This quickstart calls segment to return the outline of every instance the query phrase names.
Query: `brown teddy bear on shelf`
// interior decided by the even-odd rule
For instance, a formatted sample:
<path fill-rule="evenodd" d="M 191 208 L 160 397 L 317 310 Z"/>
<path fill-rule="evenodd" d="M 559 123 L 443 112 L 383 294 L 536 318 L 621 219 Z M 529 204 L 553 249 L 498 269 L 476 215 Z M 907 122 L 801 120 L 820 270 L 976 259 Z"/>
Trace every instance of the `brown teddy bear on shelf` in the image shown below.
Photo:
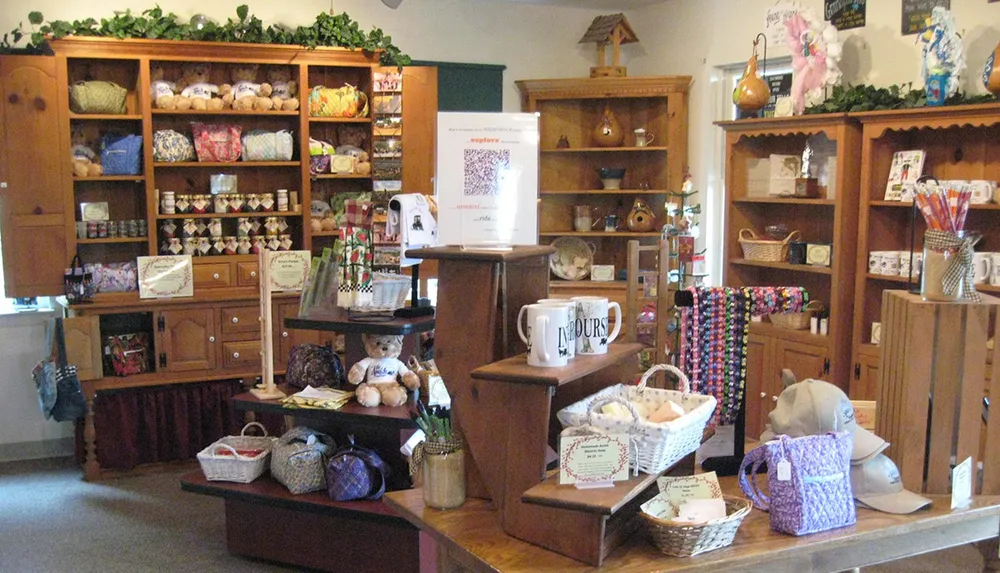
<path fill-rule="evenodd" d="M 404 405 L 407 398 L 406 389 L 414 390 L 420 387 L 419 377 L 397 358 L 402 351 L 402 335 L 383 335 L 365 334 L 361 336 L 369 356 L 353 365 L 348 374 L 348 382 L 357 386 L 356 395 L 357 401 L 364 406 L 373 407 L 383 404 L 392 407 Z"/>
<path fill-rule="evenodd" d="M 193 63 L 182 66 L 182 76 L 176 87 L 180 92 L 180 98 L 176 100 L 177 109 L 211 110 L 215 111 L 223 109 L 223 100 L 217 97 L 219 90 L 217 85 L 210 83 L 211 71 L 211 64 L 207 63 Z"/>
<path fill-rule="evenodd" d="M 249 110 L 268 111 L 274 107 L 274 103 L 271 99 L 272 89 L 271 85 L 267 83 L 255 83 L 259 66 L 255 64 L 239 64 L 231 67 L 231 77 L 233 84 L 223 84 L 220 91 L 224 102 L 235 110 Z"/>
<path fill-rule="evenodd" d="M 178 98 L 176 95 L 176 83 L 164 79 L 164 70 L 162 66 L 153 64 L 150 69 L 150 82 L 151 100 L 155 108 L 160 109 L 172 110 L 177 109 Z"/>
<path fill-rule="evenodd" d="M 87 139 L 84 130 L 78 126 L 74 126 L 71 130 L 71 155 L 73 175 L 77 177 L 95 177 L 103 175 L 103 167 L 98 163 L 99 157 L 94 151 Z"/>
<path fill-rule="evenodd" d="M 287 67 L 269 67 L 267 70 L 267 78 L 272 90 L 270 97 L 274 105 L 274 110 L 294 111 L 299 109 L 300 103 L 297 97 L 297 82 L 291 79 L 291 69 Z"/>

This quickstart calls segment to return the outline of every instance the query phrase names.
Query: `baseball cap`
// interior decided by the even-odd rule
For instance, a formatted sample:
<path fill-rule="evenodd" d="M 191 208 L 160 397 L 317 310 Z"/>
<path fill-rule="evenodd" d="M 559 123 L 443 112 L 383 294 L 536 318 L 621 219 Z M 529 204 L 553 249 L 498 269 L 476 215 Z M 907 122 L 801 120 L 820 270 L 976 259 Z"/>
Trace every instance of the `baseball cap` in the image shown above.
<path fill-rule="evenodd" d="M 893 461 L 883 454 L 878 454 L 863 464 L 852 465 L 850 471 L 853 494 L 856 500 L 864 506 L 883 512 L 897 514 L 909 514 L 932 503 L 930 499 L 918 495 L 903 488 L 899 472 Z"/>
<path fill-rule="evenodd" d="M 864 460 L 885 449 L 887 442 L 856 423 L 853 406 L 845 393 L 837 386 L 821 380 L 807 379 L 787 386 L 779 397 L 776 406 L 769 415 L 769 431 L 765 431 L 760 441 L 768 441 L 775 435 L 784 434 L 793 437 L 823 434 L 829 432 L 849 431 L 853 433 L 852 461 Z"/>

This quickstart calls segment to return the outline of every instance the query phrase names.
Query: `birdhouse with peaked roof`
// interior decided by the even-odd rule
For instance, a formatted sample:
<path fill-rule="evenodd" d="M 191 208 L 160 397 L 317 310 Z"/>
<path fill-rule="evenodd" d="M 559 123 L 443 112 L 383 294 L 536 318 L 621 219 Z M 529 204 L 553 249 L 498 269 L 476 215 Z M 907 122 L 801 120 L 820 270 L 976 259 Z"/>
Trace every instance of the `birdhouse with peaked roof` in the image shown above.
<path fill-rule="evenodd" d="M 617 14 L 598 16 L 592 23 L 579 43 L 597 42 L 598 66 L 591 68 L 590 77 L 626 77 L 626 67 L 620 65 L 620 45 L 639 41 L 623 13 Z M 606 65 L 605 58 L 607 44 L 611 44 L 613 53 L 611 66 Z"/>

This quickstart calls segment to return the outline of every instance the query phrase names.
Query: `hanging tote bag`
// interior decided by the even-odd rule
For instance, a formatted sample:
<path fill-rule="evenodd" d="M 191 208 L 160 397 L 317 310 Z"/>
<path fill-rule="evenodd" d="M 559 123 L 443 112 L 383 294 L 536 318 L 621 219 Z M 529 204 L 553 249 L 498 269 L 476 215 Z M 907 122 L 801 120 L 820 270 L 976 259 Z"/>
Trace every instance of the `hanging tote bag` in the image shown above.
<path fill-rule="evenodd" d="M 195 161 L 197 157 L 195 151 L 194 145 L 189 137 L 177 131 L 168 129 L 156 131 L 153 136 L 153 151 L 154 161 L 159 162 L 184 162 Z"/>
<path fill-rule="evenodd" d="M 55 352 L 35 366 L 32 373 L 39 396 L 41 409 L 44 416 L 60 422 L 74 420 L 87 414 L 87 406 L 77 374 L 77 368 L 68 364 L 66 353 L 63 318 L 56 318 L 52 327 L 50 341 L 55 341 Z"/>
<path fill-rule="evenodd" d="M 104 175 L 137 175 L 141 172 L 142 144 L 142 137 L 138 135 L 122 135 L 109 133 L 103 136 L 101 142 L 101 161 Z"/>
<path fill-rule="evenodd" d="M 114 82 L 104 81 L 80 81 L 69 87 L 70 104 L 71 112 L 82 114 L 126 114 L 126 101 L 127 90 Z"/>
<path fill-rule="evenodd" d="M 291 494 L 302 494 L 325 489 L 325 466 L 337 447 L 334 439 L 328 435 L 303 426 L 293 428 L 280 437 L 272 450 L 271 473 L 273 478 L 287 487 Z"/>
<path fill-rule="evenodd" d="M 192 122 L 192 131 L 198 162 L 234 162 L 239 160 L 242 151 L 241 138 L 242 127 L 236 125 L 208 124 Z"/>
<path fill-rule="evenodd" d="M 264 130 L 251 130 L 242 136 L 242 161 L 290 161 L 293 156 L 294 143 L 292 133 L 287 130 L 272 132 Z"/>
<path fill-rule="evenodd" d="M 65 270 L 64 275 L 64 293 L 69 304 L 78 304 L 92 301 L 91 300 L 95 291 L 92 273 L 85 269 L 78 254 L 76 254 L 71 263 L 71 267 Z"/>
<path fill-rule="evenodd" d="M 771 528 L 775 531 L 798 536 L 851 525 L 857 520 L 850 478 L 850 462 L 853 440 L 852 432 L 829 433 L 793 438 L 781 434 L 745 455 L 738 475 L 741 489 L 757 508 L 769 512 Z M 761 491 L 756 480 L 757 471 L 762 463 L 767 463 L 769 495 Z M 750 479 L 745 473 L 749 467 L 752 473 Z"/>

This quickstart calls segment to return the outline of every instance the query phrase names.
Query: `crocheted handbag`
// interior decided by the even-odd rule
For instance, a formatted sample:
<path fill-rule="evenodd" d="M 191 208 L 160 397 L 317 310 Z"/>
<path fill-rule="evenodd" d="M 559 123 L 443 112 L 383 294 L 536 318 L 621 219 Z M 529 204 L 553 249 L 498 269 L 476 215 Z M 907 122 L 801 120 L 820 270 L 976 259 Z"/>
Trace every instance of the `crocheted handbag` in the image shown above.
<path fill-rule="evenodd" d="M 850 432 L 830 433 L 794 438 L 782 435 L 747 453 L 741 465 L 739 479 L 741 489 L 757 508 L 769 512 L 771 529 L 793 535 L 803 535 L 851 525 L 857 520 L 850 479 L 850 458 L 854 436 Z M 768 468 L 768 481 L 769 497 L 761 491 L 756 480 L 757 469 L 766 461 Z M 748 480 L 746 471 L 749 467 L 752 477 Z"/>
<path fill-rule="evenodd" d="M 386 482 L 389 472 L 389 467 L 375 452 L 355 445 L 353 436 L 349 436 L 350 445 L 340 448 L 328 462 L 326 479 L 328 494 L 334 501 L 346 501 L 362 499 L 375 500 L 380 499 L 386 489 Z"/>
<path fill-rule="evenodd" d="M 292 494 L 301 494 L 324 489 L 326 464 L 336 447 L 334 439 L 328 435 L 303 426 L 293 428 L 280 437 L 272 449 L 271 472 L 273 478 L 287 487 Z"/>

